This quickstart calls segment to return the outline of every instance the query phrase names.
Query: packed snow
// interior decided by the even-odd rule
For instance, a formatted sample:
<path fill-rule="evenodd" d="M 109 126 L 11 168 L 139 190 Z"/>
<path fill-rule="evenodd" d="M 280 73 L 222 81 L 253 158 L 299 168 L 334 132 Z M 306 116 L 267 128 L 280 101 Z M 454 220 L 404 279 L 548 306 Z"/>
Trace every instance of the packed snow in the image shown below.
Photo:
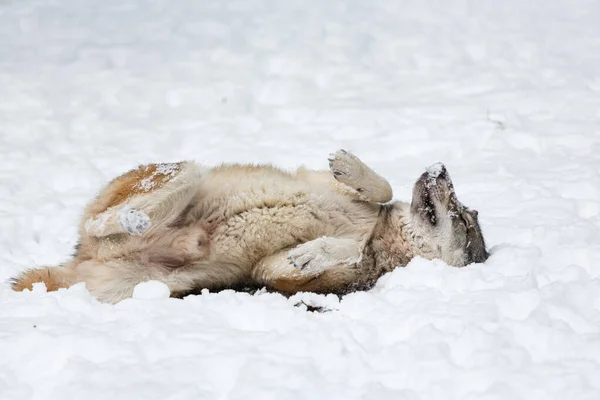
<path fill-rule="evenodd" d="M 132 297 L 134 299 L 148 300 L 159 299 L 164 299 L 169 298 L 171 294 L 169 289 L 167 285 L 159 281 L 155 281 L 151 280 L 137 284 L 134 289 Z"/>
<path fill-rule="evenodd" d="M 380 0 L 278 1 L 256 0 L 149 1 L 135 0 L 21 0 L 0 3 L 0 278 L 3 282 L 29 267 L 60 264 L 73 252 L 81 210 L 105 183 L 140 163 L 196 160 L 210 166 L 223 162 L 269 162 L 288 168 L 299 165 L 327 169 L 327 154 L 340 148 L 351 150 L 392 184 L 397 199 L 409 201 L 414 181 L 432 164 L 443 161 L 452 177 L 459 200 L 477 211 L 492 255 L 486 263 L 459 269 L 419 258 L 381 278 L 374 289 L 339 298 L 307 293 L 288 298 L 275 293 L 207 292 L 182 299 L 170 298 L 159 282 L 140 284 L 134 297 L 113 306 L 97 302 L 81 283 L 60 292 L 48 292 L 42 283 L 29 292 L 14 293 L 5 282 L 0 287 L 0 400 L 316 399 L 497 400 L 600 399 L 600 24 L 600 3 L 588 0 L 422 1 Z"/>

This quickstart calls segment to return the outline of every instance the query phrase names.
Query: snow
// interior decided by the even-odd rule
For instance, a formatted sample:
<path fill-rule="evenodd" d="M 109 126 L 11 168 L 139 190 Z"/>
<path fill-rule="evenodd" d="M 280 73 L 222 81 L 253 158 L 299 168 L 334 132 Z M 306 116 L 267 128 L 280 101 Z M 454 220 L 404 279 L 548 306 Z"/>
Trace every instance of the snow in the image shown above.
<path fill-rule="evenodd" d="M 435 178 L 439 177 L 439 175 L 443 172 L 444 166 L 443 164 L 438 162 L 431 165 L 426 169 L 428 176 L 429 177 L 431 181 L 435 182 Z"/>
<path fill-rule="evenodd" d="M 104 230 L 110 219 L 111 213 L 115 209 L 111 207 L 111 208 L 107 210 L 108 212 L 103 213 L 98 216 L 89 218 L 84 222 L 84 227 L 86 231 L 91 231 L 95 230 L 99 231 Z M 120 215 L 120 220 L 124 220 L 127 215 L 124 213 Z"/>
<path fill-rule="evenodd" d="M 157 184 L 157 179 L 161 178 L 166 179 L 172 178 L 176 175 L 179 168 L 178 163 L 159 163 L 157 166 L 155 171 L 149 176 L 143 179 L 139 182 L 139 186 L 143 191 L 147 192 L 154 188 Z M 145 168 L 148 170 L 148 167 Z"/>
<path fill-rule="evenodd" d="M 351 150 L 392 184 L 396 198 L 409 201 L 414 181 L 433 163 L 443 162 L 452 177 L 459 200 L 477 211 L 492 255 L 486 263 L 458 269 L 421 258 L 381 278 L 375 288 L 342 298 L 303 293 L 288 299 L 275 293 L 208 293 L 179 299 L 167 298 L 157 286 L 139 290 L 154 300 L 129 299 L 112 306 L 93 300 L 82 283 L 54 293 L 37 284 L 32 292 L 14 293 L 7 284 L 0 286 L 0 399 L 304 399 L 600 399 L 600 115 L 598 104 L 600 89 L 600 3 L 587 0 L 538 0 L 409 2 L 393 0 L 270 1 L 258 0 L 152 1 L 130 0 L 23 0 L 0 4 L 0 280 L 6 280 L 28 267 L 59 264 L 67 259 L 77 241 L 77 228 L 83 207 L 107 181 L 140 164 L 194 159 L 211 166 L 222 162 L 271 162 L 289 168 L 302 164 L 312 168 L 327 168 L 327 154 L 340 148 Z M 308 311 L 320 305 L 326 312 Z"/>
<path fill-rule="evenodd" d="M 426 168 L 427 175 L 427 179 L 425 183 L 428 188 L 430 188 L 437 185 L 437 179 L 440 175 L 444 171 L 445 167 L 443 163 L 438 162 L 433 164 Z M 454 192 L 452 181 L 450 176 L 447 172 L 445 178 L 449 185 L 449 189 L 453 194 Z"/>
<path fill-rule="evenodd" d="M 170 297 L 170 291 L 167 285 L 162 282 L 158 281 L 151 280 L 149 281 L 143 282 L 136 285 L 133 292 L 132 298 L 140 300 L 155 300 L 166 299 Z"/>
<path fill-rule="evenodd" d="M 140 235 L 150 228 L 151 224 L 151 219 L 145 212 L 131 208 L 130 206 L 125 206 L 120 210 L 118 212 L 119 222 L 124 229 L 129 233 L 133 235 Z"/>

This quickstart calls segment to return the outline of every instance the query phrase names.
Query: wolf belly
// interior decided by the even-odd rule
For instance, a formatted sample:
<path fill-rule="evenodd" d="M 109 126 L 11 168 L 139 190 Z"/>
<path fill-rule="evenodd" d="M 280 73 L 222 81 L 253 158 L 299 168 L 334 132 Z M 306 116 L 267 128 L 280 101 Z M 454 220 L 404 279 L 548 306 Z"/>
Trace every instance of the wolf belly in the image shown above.
<path fill-rule="evenodd" d="M 288 248 L 324 235 L 328 234 L 327 213 L 320 211 L 312 204 L 299 204 L 297 205 L 285 205 L 273 207 L 255 208 L 243 212 L 230 217 L 217 226 L 211 237 L 211 259 L 216 261 L 232 263 L 242 266 L 250 267 L 261 259 L 282 249 Z"/>

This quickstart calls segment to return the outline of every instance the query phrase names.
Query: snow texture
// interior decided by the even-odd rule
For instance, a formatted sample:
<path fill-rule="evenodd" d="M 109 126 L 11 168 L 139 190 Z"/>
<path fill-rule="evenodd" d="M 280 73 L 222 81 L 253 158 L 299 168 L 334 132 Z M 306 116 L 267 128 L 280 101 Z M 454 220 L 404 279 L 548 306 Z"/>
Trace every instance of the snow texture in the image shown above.
<path fill-rule="evenodd" d="M 102 231 L 108 224 L 111 217 L 111 213 L 113 212 L 114 208 L 110 208 L 105 212 L 100 214 L 100 215 L 88 218 L 85 222 L 84 225 L 86 232 L 98 231 Z M 122 221 L 122 217 L 120 214 L 120 221 Z"/>
<path fill-rule="evenodd" d="M 492 256 L 485 264 L 456 269 L 437 261 L 418 260 L 381 278 L 375 288 L 343 297 L 301 294 L 288 299 L 275 293 L 206 293 L 175 300 L 151 287 L 141 295 L 155 300 L 128 299 L 116 305 L 101 304 L 91 297 L 83 284 L 48 294 L 40 284 L 30 292 L 14 293 L 6 283 L 0 287 L 0 400 L 137 399 L 350 399 L 464 400 L 600 399 L 600 2 L 587 0 L 423 1 L 379 0 L 284 1 L 244 0 L 167 1 L 115 0 L 20 0 L 0 3 L 0 277 L 3 281 L 29 267 L 60 264 L 73 252 L 82 208 L 106 182 L 142 163 L 197 160 L 211 166 L 223 162 L 270 162 L 289 168 L 300 164 L 327 169 L 327 154 L 340 148 L 351 150 L 392 184 L 396 198 L 409 201 L 413 183 L 431 163 L 445 162 L 461 202 L 477 210 Z M 318 305 L 327 312 L 309 312 Z"/>
<path fill-rule="evenodd" d="M 426 168 L 427 178 L 425 184 L 427 188 L 431 188 L 437 185 L 437 179 L 444 170 L 445 167 L 443 163 L 437 162 Z M 451 177 L 446 173 L 446 181 L 451 184 Z M 453 187 L 450 187 L 451 192 Z"/>
<path fill-rule="evenodd" d="M 444 167 L 443 163 L 438 162 L 431 165 L 426 169 L 428 176 L 434 180 L 443 172 Z"/>
<path fill-rule="evenodd" d="M 155 171 L 149 176 L 143 179 L 139 182 L 139 186 L 143 191 L 148 192 L 157 186 L 157 179 L 162 178 L 170 179 L 176 176 L 178 171 L 179 171 L 179 167 L 177 163 L 161 163 L 157 165 L 157 166 Z"/>
<path fill-rule="evenodd" d="M 140 235 L 144 233 L 150 227 L 151 223 L 150 217 L 144 212 L 139 210 L 134 209 L 128 206 L 124 206 L 119 212 L 118 210 L 119 222 L 124 230 L 129 233 L 133 235 Z"/>
<path fill-rule="evenodd" d="M 170 297 L 170 291 L 167 285 L 162 282 L 158 281 L 146 281 L 139 284 L 135 286 L 132 297 L 133 299 L 144 300 L 155 300 L 166 299 Z"/>

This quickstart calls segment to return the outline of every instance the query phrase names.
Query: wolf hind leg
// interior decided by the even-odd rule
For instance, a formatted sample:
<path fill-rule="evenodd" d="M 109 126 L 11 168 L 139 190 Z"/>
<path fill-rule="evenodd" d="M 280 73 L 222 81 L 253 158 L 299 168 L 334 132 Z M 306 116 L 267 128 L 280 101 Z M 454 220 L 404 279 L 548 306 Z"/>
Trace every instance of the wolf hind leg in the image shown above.
<path fill-rule="evenodd" d="M 91 260 L 82 262 L 77 266 L 76 275 L 77 282 L 85 282 L 87 288 L 92 295 L 102 302 L 114 304 L 124 299 L 132 297 L 135 286 L 140 283 L 152 280 L 164 283 L 169 289 L 172 294 L 183 293 L 192 290 L 194 286 L 193 276 L 180 270 L 168 268 L 160 265 L 147 265 L 127 260 L 95 261 Z"/>
<path fill-rule="evenodd" d="M 102 302 L 115 303 L 132 296 L 135 285 L 150 280 L 156 280 L 165 283 L 173 294 L 189 292 L 194 288 L 194 280 L 192 275 L 156 264 L 152 265 L 141 264 L 135 261 L 123 260 L 98 261 L 94 260 L 81 261 L 74 259 L 64 266 L 48 267 L 27 270 L 12 280 L 12 289 L 16 291 L 31 290 L 34 284 L 44 282 L 48 291 L 55 291 L 62 288 L 68 288 L 74 284 L 84 282 L 90 294 Z"/>
<path fill-rule="evenodd" d="M 192 162 L 152 164 L 141 166 L 122 175 L 111 182 L 101 191 L 97 199 L 88 206 L 84 215 L 82 226 L 82 231 L 91 236 L 102 237 L 117 233 L 128 233 L 134 235 L 140 235 L 158 230 L 174 222 L 189 205 L 198 189 L 205 174 L 199 166 Z"/>

